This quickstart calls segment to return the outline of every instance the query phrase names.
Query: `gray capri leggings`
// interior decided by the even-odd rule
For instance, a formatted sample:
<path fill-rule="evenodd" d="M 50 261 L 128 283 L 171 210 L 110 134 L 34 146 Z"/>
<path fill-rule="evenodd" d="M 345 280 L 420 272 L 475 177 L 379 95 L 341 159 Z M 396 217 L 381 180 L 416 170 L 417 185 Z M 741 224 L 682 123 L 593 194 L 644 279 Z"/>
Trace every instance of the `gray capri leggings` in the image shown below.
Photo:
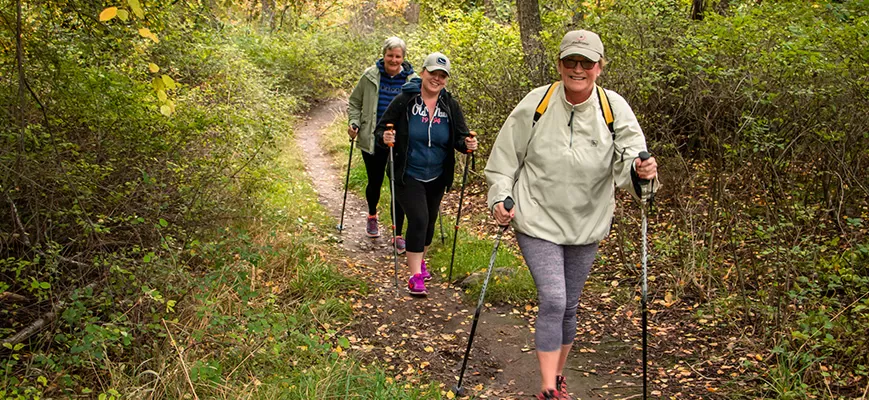
<path fill-rule="evenodd" d="M 584 285 L 588 277 L 598 249 L 598 243 L 582 245 L 558 245 L 548 241 L 536 238 L 517 232 L 516 236 L 522 253 L 534 280 L 538 293 L 539 311 L 535 326 L 535 343 L 538 351 L 551 352 L 559 350 L 561 345 L 572 344 L 576 334 L 578 302 Z"/>

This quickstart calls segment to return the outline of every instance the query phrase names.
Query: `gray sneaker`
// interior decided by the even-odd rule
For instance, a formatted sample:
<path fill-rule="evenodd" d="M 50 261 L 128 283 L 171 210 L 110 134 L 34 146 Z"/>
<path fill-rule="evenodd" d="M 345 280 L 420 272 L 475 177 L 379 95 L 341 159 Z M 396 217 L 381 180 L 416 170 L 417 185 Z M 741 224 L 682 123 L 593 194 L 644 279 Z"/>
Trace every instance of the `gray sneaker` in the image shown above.
<path fill-rule="evenodd" d="M 375 238 L 380 237 L 377 215 L 374 216 L 368 216 L 367 218 L 366 233 L 369 238 Z"/>
<path fill-rule="evenodd" d="M 394 239 L 395 245 L 397 252 L 397 254 L 404 254 L 406 251 L 406 242 L 404 238 L 400 236 L 399 236 Z"/>

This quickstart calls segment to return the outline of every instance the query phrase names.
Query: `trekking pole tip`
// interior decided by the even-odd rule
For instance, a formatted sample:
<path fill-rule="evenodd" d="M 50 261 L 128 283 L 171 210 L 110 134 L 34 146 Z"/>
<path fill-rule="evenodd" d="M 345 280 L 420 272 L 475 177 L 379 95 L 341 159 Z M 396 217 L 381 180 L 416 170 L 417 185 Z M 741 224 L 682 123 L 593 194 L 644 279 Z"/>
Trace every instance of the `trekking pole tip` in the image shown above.
<path fill-rule="evenodd" d="M 454 394 L 455 394 L 458 396 L 464 396 L 465 394 L 464 388 L 463 387 L 453 386 L 452 390 Z"/>

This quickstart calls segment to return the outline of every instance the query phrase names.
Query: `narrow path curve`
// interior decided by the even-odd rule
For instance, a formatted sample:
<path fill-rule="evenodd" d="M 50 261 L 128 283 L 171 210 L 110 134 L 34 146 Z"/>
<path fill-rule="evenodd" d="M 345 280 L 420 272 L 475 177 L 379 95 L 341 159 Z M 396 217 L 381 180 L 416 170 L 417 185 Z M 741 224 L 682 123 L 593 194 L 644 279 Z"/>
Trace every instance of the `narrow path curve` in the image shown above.
<path fill-rule="evenodd" d="M 429 295 L 426 299 L 410 298 L 405 289 L 407 276 L 404 257 L 399 255 L 398 288 L 394 283 L 392 254 L 388 234 L 376 239 L 366 238 L 364 225 L 367 209 L 364 200 L 348 192 L 341 245 L 344 258 L 331 261 L 338 265 L 346 265 L 346 273 L 368 283 L 370 289 L 366 295 L 352 290 L 345 299 L 353 304 L 356 324 L 342 332 L 350 339 L 352 349 L 359 352 L 365 360 L 377 360 L 386 365 L 397 384 L 419 383 L 423 374 L 442 385 L 442 390 L 448 390 L 456 384 L 476 305 L 463 303 L 460 289 L 439 281 L 437 277 L 431 282 Z M 519 313 L 507 307 L 488 306 L 482 311 L 463 385 L 469 394 L 484 398 L 497 399 L 529 398 L 539 389 L 536 356 L 533 350 L 532 322 L 519 317 Z M 344 171 L 339 171 L 321 141 L 327 127 L 338 118 L 345 118 L 346 101 L 331 100 L 313 107 L 306 119 L 297 124 L 295 138 L 304 155 L 306 168 L 323 205 L 335 218 L 337 228 L 343 199 Z M 600 360 L 593 359 L 597 351 L 585 352 L 576 351 L 565 372 L 572 392 L 579 399 L 622 398 L 634 397 L 616 393 L 619 387 L 635 388 L 636 381 L 601 370 Z M 382 225 L 381 232 L 389 231 Z"/>

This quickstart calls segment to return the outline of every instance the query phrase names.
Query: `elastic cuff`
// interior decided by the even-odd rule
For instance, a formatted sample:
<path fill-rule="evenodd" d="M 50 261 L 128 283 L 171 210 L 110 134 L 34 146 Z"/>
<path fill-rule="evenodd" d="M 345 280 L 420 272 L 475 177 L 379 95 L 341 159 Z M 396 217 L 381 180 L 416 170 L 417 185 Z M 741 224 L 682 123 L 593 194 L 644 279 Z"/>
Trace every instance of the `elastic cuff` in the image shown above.
<path fill-rule="evenodd" d="M 630 174 L 633 188 L 638 198 L 642 198 L 642 189 L 640 181 L 641 181 L 635 169 L 635 165 L 633 164 L 631 165 Z"/>

